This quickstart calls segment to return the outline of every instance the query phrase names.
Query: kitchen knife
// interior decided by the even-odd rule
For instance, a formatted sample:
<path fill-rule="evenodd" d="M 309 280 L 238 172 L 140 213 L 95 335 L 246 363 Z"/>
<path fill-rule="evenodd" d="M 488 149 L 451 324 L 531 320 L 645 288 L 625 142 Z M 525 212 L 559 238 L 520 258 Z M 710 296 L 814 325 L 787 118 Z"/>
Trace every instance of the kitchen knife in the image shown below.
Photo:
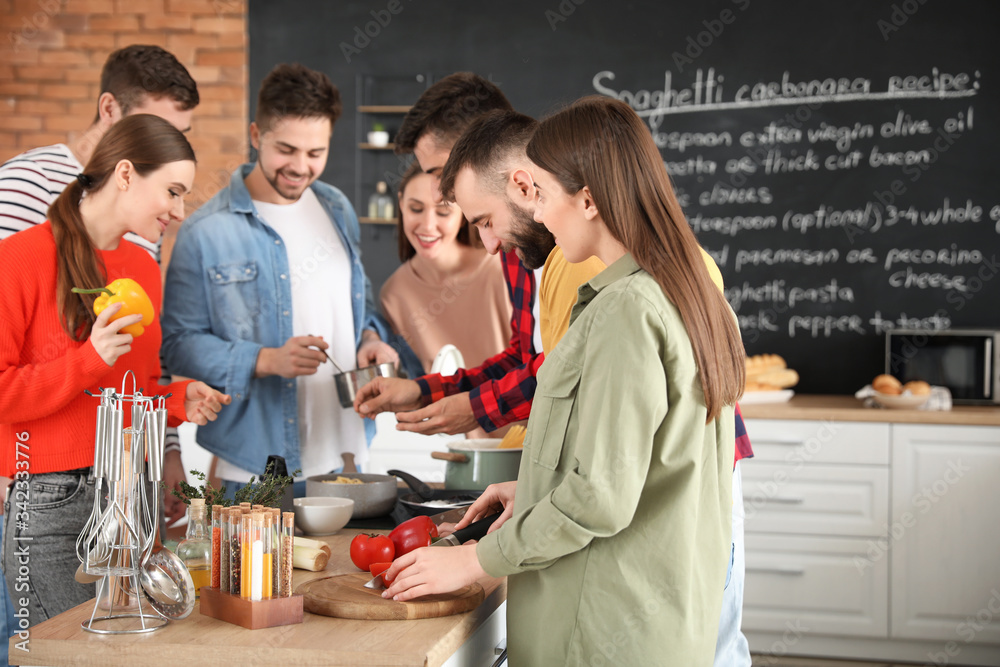
<path fill-rule="evenodd" d="M 436 539 L 430 546 L 435 547 L 448 547 L 457 546 L 467 541 L 480 539 L 487 534 L 489 528 L 499 517 L 501 513 L 495 513 L 469 525 L 447 536 Z M 382 573 L 364 584 L 366 588 L 383 591 L 386 587 Z"/>

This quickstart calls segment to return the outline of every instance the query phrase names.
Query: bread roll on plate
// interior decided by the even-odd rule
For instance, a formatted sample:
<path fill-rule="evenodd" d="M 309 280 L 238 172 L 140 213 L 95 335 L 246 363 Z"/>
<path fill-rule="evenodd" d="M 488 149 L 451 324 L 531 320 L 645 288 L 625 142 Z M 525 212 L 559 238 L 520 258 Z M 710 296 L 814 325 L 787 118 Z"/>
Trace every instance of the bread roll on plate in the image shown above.
<path fill-rule="evenodd" d="M 891 395 L 898 395 L 902 393 L 902 386 L 898 379 L 890 375 L 883 374 L 874 378 L 872 382 L 872 388 L 879 393 Z"/>
<path fill-rule="evenodd" d="M 902 391 L 911 393 L 911 394 L 919 396 L 929 395 L 931 392 L 931 387 L 926 381 L 912 381 L 908 382 L 902 386 Z"/>

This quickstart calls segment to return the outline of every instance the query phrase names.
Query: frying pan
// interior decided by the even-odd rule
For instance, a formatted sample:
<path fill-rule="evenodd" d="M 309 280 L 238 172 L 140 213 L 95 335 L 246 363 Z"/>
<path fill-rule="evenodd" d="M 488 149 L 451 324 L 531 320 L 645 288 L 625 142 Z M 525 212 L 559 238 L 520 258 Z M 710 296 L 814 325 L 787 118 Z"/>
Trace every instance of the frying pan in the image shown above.
<path fill-rule="evenodd" d="M 388 474 L 397 476 L 413 489 L 413 493 L 403 494 L 398 501 L 411 512 L 418 515 L 433 516 L 454 508 L 467 506 L 482 494 L 483 490 L 470 490 L 436 489 L 431 488 L 411 474 L 397 470 L 388 470 Z M 444 505 L 436 504 L 442 501 L 451 501 L 451 504 Z M 433 502 L 433 505 L 427 505 L 426 502 Z"/>

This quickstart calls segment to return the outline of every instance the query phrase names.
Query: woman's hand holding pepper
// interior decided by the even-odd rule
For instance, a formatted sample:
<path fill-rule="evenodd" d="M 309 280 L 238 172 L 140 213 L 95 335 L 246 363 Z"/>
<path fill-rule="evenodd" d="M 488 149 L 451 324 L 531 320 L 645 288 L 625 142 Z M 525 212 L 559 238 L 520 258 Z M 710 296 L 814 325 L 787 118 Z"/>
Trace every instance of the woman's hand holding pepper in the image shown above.
<path fill-rule="evenodd" d="M 222 405 L 227 405 L 231 403 L 231 397 L 214 389 L 203 382 L 195 381 L 187 385 L 185 396 L 185 408 L 187 421 L 200 425 L 204 425 L 217 419 L 217 414 L 221 409 Z"/>
<path fill-rule="evenodd" d="M 143 314 L 137 314 L 123 317 L 114 321 L 109 321 L 124 305 L 120 303 L 114 303 L 99 314 L 93 324 L 89 340 L 95 350 L 108 366 L 113 366 L 118 358 L 131 350 L 132 335 L 120 332 L 122 328 L 142 322 Z"/>

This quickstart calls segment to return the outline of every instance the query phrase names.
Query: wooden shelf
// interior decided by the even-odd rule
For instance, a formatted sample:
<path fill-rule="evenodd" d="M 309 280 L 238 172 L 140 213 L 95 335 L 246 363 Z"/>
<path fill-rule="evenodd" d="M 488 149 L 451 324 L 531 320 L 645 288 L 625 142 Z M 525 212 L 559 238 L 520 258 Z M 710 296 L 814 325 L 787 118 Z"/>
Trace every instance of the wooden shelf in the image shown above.
<path fill-rule="evenodd" d="M 367 217 L 359 217 L 359 222 L 363 224 L 393 225 L 397 225 L 397 221 L 393 219 L 375 218 Z"/>
<path fill-rule="evenodd" d="M 359 144 L 359 148 L 366 150 L 394 150 L 395 145 L 394 143 L 390 143 L 384 146 L 377 146 L 373 144 L 363 142 Z"/>
<path fill-rule="evenodd" d="M 357 107 L 357 111 L 365 113 L 405 114 L 412 108 L 408 105 L 361 105 Z"/>

